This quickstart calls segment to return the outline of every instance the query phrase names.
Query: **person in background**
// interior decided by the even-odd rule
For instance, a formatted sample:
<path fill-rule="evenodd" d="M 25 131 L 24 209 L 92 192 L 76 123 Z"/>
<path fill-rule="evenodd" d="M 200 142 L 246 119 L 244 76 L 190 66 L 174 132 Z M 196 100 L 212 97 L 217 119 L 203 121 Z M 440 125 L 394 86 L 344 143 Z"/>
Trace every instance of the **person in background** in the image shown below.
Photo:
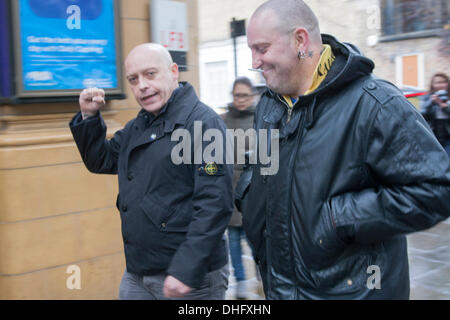
<path fill-rule="evenodd" d="M 436 73 L 431 80 L 429 94 L 425 96 L 421 102 L 421 113 L 431 126 L 436 137 L 450 157 L 450 100 L 448 99 L 449 85 L 449 77 L 443 73 Z"/>
<path fill-rule="evenodd" d="M 228 111 L 222 115 L 224 121 L 229 129 L 243 129 L 244 131 L 253 127 L 253 122 L 255 110 L 256 95 L 256 91 L 250 79 L 246 77 L 239 77 L 234 82 L 232 92 L 233 98 L 233 102 L 228 105 Z M 235 206 L 233 213 L 228 229 L 229 247 L 234 274 L 237 282 L 236 291 L 236 299 L 245 299 L 249 297 L 245 283 L 246 277 L 245 268 L 243 264 L 241 241 L 245 236 L 242 226 L 242 218 L 241 214 Z M 244 164 L 236 164 L 235 160 L 234 173 L 234 184 L 235 186 L 243 169 Z M 247 143 L 245 152 L 249 153 L 249 146 Z M 235 150 L 235 156 L 239 152 Z M 234 147 L 237 148 L 237 142 Z"/>

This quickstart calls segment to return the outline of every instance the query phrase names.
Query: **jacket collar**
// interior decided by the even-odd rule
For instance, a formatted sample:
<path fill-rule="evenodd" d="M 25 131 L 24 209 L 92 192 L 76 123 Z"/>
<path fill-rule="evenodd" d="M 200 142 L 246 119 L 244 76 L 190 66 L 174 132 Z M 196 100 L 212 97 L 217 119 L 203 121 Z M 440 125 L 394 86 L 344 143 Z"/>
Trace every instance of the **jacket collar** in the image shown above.
<path fill-rule="evenodd" d="M 322 34 L 323 43 L 330 45 L 336 59 L 326 77 L 315 91 L 310 94 L 299 97 L 301 100 L 309 102 L 313 101 L 313 96 L 321 95 L 325 92 L 334 91 L 338 90 L 357 79 L 370 74 L 374 67 L 374 63 L 362 54 L 356 46 L 348 43 L 341 43 L 333 36 L 326 34 Z M 268 88 L 266 94 L 272 97 L 277 97 L 281 100 L 283 97 L 269 89 Z"/>

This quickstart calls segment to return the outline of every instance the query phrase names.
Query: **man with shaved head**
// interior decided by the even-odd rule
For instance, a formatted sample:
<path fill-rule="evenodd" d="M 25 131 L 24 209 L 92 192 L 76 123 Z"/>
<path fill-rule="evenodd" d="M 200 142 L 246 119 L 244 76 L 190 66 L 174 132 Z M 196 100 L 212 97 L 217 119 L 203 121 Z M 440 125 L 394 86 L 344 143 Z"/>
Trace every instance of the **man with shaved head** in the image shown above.
<path fill-rule="evenodd" d="M 247 36 L 252 55 L 253 68 L 261 70 L 268 88 L 258 104 L 254 124 L 255 130 L 279 131 L 279 171 L 273 175 L 261 175 L 264 164 L 249 165 L 241 176 L 235 192 L 236 204 L 243 214 L 243 225 L 262 275 L 266 297 L 270 299 L 409 299 L 409 279 L 406 234 L 431 227 L 448 217 L 450 213 L 450 161 L 423 118 L 394 85 L 373 75 L 374 62 L 362 55 L 354 45 L 340 42 L 332 36 L 320 33 L 318 20 L 309 7 L 301 0 L 270 0 L 261 5 L 254 13 L 249 22 Z"/>
<path fill-rule="evenodd" d="M 142 108 L 135 119 L 129 122 L 110 139 L 106 139 L 106 127 L 99 110 L 105 105 L 105 93 L 102 89 L 92 88 L 84 90 L 80 95 L 80 111 L 69 124 L 86 167 L 93 173 L 118 174 L 119 190 L 117 205 L 121 216 L 126 266 L 119 291 L 119 299 L 224 299 L 228 283 L 227 249 L 224 234 L 233 210 L 232 191 L 233 167 L 222 162 L 194 163 L 187 161 L 180 164 L 174 164 L 172 152 L 179 141 L 172 141 L 172 132 L 186 132 L 183 138 L 194 137 L 194 124 L 203 130 L 216 129 L 225 137 L 226 128 L 222 119 L 211 109 L 199 101 L 192 86 L 185 82 L 178 83 L 179 72 L 168 51 L 160 45 L 147 43 L 137 46 L 129 54 L 125 61 L 126 78 L 137 101 Z M 190 140 L 187 148 L 181 151 L 187 153 L 202 151 L 206 147 L 203 142 Z M 191 154 L 184 154 L 182 159 L 188 159 Z"/>

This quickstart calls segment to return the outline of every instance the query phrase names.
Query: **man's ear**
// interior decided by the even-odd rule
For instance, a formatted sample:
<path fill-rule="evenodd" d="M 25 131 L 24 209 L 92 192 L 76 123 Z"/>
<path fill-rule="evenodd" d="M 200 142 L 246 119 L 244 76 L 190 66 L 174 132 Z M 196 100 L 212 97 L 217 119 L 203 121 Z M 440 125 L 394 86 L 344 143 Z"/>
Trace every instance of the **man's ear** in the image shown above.
<path fill-rule="evenodd" d="M 309 47 L 310 43 L 310 37 L 308 32 L 305 28 L 299 27 L 294 30 L 294 33 L 295 45 L 298 51 L 306 52 Z"/>
<path fill-rule="evenodd" d="M 177 82 L 178 82 L 179 76 L 179 69 L 177 64 L 175 63 L 173 63 L 170 68 L 170 69 L 172 76 L 173 80 Z"/>

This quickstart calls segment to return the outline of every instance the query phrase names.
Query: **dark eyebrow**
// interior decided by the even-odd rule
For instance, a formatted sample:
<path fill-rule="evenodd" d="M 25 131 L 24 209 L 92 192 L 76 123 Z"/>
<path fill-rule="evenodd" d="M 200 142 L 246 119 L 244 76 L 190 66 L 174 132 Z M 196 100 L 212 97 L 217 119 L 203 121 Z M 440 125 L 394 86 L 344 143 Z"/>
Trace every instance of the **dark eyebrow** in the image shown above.
<path fill-rule="evenodd" d="M 150 71 L 156 71 L 156 72 L 159 70 L 153 67 L 149 67 L 151 68 L 145 69 L 144 70 L 137 72 L 139 73 L 134 73 L 126 76 L 126 78 L 129 78 L 137 75 L 137 74 L 142 72 L 143 73 Z"/>

